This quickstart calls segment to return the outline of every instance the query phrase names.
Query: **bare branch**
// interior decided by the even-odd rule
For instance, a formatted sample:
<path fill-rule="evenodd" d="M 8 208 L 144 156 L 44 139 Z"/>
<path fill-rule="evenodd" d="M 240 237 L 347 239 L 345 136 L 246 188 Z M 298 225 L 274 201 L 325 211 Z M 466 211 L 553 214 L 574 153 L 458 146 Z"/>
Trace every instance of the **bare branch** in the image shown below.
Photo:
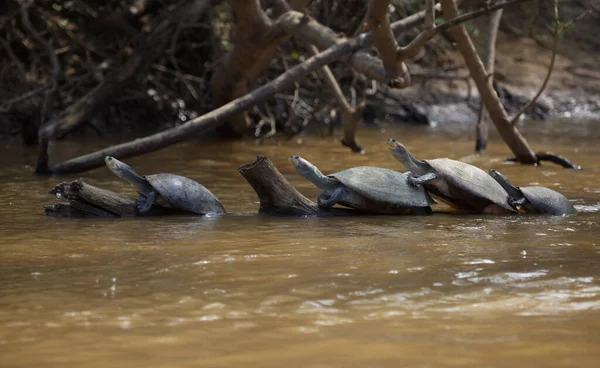
<path fill-rule="evenodd" d="M 485 69 L 468 34 L 463 26 L 457 26 L 450 28 L 454 39 L 476 84 L 482 99 L 499 133 L 510 148 L 522 163 L 533 164 L 538 163 L 534 153 L 518 130 L 512 125 L 500 101 L 498 96 L 487 77 Z M 441 0 L 444 18 L 449 22 L 458 18 L 458 10 L 454 0 Z"/>

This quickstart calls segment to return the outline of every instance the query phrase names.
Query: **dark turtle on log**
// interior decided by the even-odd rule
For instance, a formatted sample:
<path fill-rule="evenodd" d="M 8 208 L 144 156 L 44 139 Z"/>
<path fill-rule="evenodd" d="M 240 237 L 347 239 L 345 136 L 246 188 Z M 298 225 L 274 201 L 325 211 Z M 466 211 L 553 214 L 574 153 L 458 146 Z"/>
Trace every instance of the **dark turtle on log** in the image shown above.
<path fill-rule="evenodd" d="M 451 206 L 459 209 L 478 213 L 513 214 L 518 212 L 507 201 L 508 195 L 502 186 L 482 170 L 470 164 L 446 158 L 426 160 L 417 160 L 408 150 L 405 146 L 393 139 L 388 139 L 388 146 L 393 156 L 405 166 L 414 176 L 409 178 L 409 183 L 416 185 L 421 184 L 429 192 L 438 197 Z"/>
<path fill-rule="evenodd" d="M 409 185 L 407 181 L 408 175 L 397 172 L 389 169 L 365 166 L 351 168 L 343 171 L 326 176 L 315 166 L 306 160 L 298 156 L 292 156 L 291 159 L 297 171 L 324 191 L 319 195 L 317 203 L 321 207 L 329 208 L 338 203 L 344 206 L 371 213 L 390 214 L 428 214 L 432 213 L 430 205 L 436 203 L 422 187 Z"/>
<path fill-rule="evenodd" d="M 505 176 L 496 170 L 491 169 L 489 173 L 506 191 L 509 196 L 507 201 L 517 209 L 521 206 L 527 213 L 545 213 L 557 216 L 568 215 L 576 212 L 574 207 L 565 196 L 558 192 L 548 188 L 539 186 L 535 186 L 517 187 L 510 182 Z"/>
<path fill-rule="evenodd" d="M 127 181 L 136 188 L 139 194 L 137 209 L 139 213 L 146 213 L 151 207 L 153 203 L 164 206 L 178 209 L 202 215 L 220 215 L 225 213 L 225 209 L 218 199 L 205 187 L 193 180 L 179 175 L 165 173 L 143 176 L 136 174 L 131 167 L 113 157 L 107 156 L 105 160 L 106 165 L 113 173 Z"/>

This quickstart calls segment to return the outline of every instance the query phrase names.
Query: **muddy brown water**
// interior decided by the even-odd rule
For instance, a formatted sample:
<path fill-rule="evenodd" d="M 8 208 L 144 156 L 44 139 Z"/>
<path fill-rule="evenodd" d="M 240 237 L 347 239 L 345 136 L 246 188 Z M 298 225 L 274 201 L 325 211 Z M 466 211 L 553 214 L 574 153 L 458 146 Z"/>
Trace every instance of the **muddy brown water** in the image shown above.
<path fill-rule="evenodd" d="M 39 178 L 30 173 L 35 151 L 5 144 L 0 150 L 0 367 L 328 367 L 577 366 L 596 366 L 600 355 L 600 230 L 598 224 L 600 205 L 600 122 L 529 122 L 523 132 L 536 150 L 549 150 L 566 155 L 586 169 L 577 173 L 549 164 L 537 168 L 503 163 L 509 152 L 494 136 L 488 155 L 473 157 L 470 127 L 434 128 L 399 127 L 385 131 L 362 130 L 359 137 L 369 154 L 352 156 L 332 138 L 304 137 L 290 141 L 205 143 L 197 140 L 126 161 L 140 173 L 172 172 L 192 177 L 211 189 L 233 215 L 217 218 L 186 216 L 164 218 L 77 220 L 44 217 L 43 205 L 57 202 L 48 192 L 54 184 L 81 176 L 89 183 L 131 195 L 134 189 L 103 168 L 67 178 Z M 363 164 L 399 169 L 384 143 L 390 136 L 401 140 L 420 158 L 448 157 L 462 159 L 484 169 L 497 168 L 519 185 L 538 184 L 558 189 L 573 201 L 580 213 L 569 217 L 524 216 L 512 217 L 437 214 L 425 217 L 368 216 L 348 218 L 272 218 L 256 216 L 257 196 L 237 171 L 238 166 L 252 162 L 257 154 L 266 154 L 300 191 L 313 199 L 320 192 L 296 173 L 287 157 L 292 154 L 302 155 L 327 173 Z M 53 157 L 66 158 L 100 147 L 107 142 L 60 142 Z"/>

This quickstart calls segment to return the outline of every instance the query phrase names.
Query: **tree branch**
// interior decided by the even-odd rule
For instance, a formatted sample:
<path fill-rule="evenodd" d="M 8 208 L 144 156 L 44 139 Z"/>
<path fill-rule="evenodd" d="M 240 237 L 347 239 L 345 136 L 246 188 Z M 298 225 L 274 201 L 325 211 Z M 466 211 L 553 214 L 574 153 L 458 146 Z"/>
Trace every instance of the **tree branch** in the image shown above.
<path fill-rule="evenodd" d="M 476 84 L 482 99 L 498 131 L 504 140 L 513 152 L 522 163 L 531 164 L 538 163 L 535 155 L 520 132 L 512 125 L 502 105 L 496 92 L 487 77 L 485 69 L 468 34 L 463 26 L 455 26 L 450 28 L 454 39 Z M 441 0 L 444 17 L 448 21 L 458 17 L 458 10 L 454 0 Z"/>

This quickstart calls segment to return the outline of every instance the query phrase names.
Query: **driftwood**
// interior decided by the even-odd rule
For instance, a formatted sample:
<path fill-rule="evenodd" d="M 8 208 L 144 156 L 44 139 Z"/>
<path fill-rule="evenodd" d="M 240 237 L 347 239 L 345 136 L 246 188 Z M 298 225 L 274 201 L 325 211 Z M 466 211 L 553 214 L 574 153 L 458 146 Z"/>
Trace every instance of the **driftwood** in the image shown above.
<path fill-rule="evenodd" d="M 582 167 L 574 163 L 564 156 L 552 153 L 553 152 L 536 152 L 535 156 L 538 161 L 538 164 L 541 164 L 541 161 L 548 161 L 561 166 L 565 168 L 576 170 L 582 170 Z M 518 157 L 514 157 L 506 160 L 506 161 L 511 162 L 519 162 Z"/>
<path fill-rule="evenodd" d="M 360 213 L 354 210 L 339 208 L 324 209 L 298 192 L 284 177 L 267 157 L 259 155 L 254 163 L 242 166 L 238 170 L 253 188 L 256 192 L 260 201 L 259 214 L 272 215 L 305 216 L 329 216 L 352 215 Z"/>
<path fill-rule="evenodd" d="M 84 218 L 111 217 L 128 217 L 139 216 L 136 210 L 137 199 L 97 187 L 86 183 L 80 179 L 69 182 L 63 182 L 55 186 L 50 192 L 60 199 L 65 199 L 69 201 L 45 207 L 45 212 L 47 216 L 62 217 Z M 158 206 L 152 206 L 150 210 L 142 216 L 168 215 L 181 213 L 181 211 Z"/>

